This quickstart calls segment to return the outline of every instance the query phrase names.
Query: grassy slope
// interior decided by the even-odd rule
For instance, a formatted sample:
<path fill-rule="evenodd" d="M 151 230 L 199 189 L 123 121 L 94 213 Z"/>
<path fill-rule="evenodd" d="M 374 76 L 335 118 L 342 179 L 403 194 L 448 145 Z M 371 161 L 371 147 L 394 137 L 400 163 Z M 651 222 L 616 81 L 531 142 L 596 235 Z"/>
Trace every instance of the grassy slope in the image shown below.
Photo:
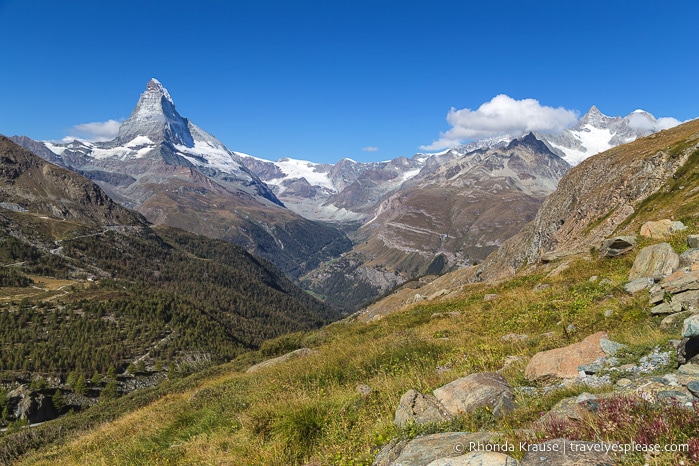
<path fill-rule="evenodd" d="M 460 296 L 443 302 L 418 305 L 373 323 L 340 322 L 310 333 L 292 335 L 276 342 L 280 348 L 313 347 L 318 353 L 252 374 L 244 374 L 241 370 L 264 357 L 261 352 L 249 353 L 229 364 L 217 368 L 214 376 L 181 381 L 179 390 L 162 389 L 139 408 L 105 424 L 85 419 L 85 430 L 25 458 L 24 464 L 185 464 L 301 464 L 314 460 L 322 464 L 370 464 L 377 447 L 396 436 L 411 436 L 418 433 L 415 429 L 399 432 L 391 422 L 401 394 L 411 387 L 426 392 L 470 372 L 501 369 L 506 356 L 523 356 L 503 372 L 513 386 L 527 384 L 522 375 L 527 358 L 539 351 L 568 344 L 601 329 L 608 331 L 612 339 L 640 348 L 663 344 L 679 335 L 679 328 L 669 332 L 659 330 L 658 320 L 649 316 L 646 297 L 633 298 L 622 290 L 633 257 L 604 260 L 580 256 L 564 271 L 547 279 L 545 272 L 516 278 L 498 285 L 474 285 L 466 288 Z M 481 414 L 457 420 L 436 430 L 495 428 L 505 431 L 526 426 L 562 397 L 571 393 L 553 393 L 543 398 L 518 397 L 519 410 L 499 423 Z M 503 342 L 499 338 L 512 331 L 532 336 L 526 342 Z M 112 404 L 94 408 L 96 413 L 105 410 L 121 411 L 118 404 L 131 402 L 124 398 Z M 364 398 L 355 390 L 358 384 L 368 384 L 373 392 Z M 460 316 L 430 318 L 434 312 L 459 311 Z M 553 286 L 536 294 L 532 288 L 541 281 Z M 673 240 L 679 244 L 686 234 L 697 230 L 694 225 Z M 608 284 L 588 281 L 594 275 L 611 280 Z M 486 293 L 498 293 L 498 300 L 483 302 Z M 572 335 L 563 330 L 571 323 L 578 329 Z M 607 309 L 615 310 L 613 317 L 604 317 Z M 82 414 L 69 421 L 78 426 Z M 552 330 L 553 338 L 538 336 Z"/>

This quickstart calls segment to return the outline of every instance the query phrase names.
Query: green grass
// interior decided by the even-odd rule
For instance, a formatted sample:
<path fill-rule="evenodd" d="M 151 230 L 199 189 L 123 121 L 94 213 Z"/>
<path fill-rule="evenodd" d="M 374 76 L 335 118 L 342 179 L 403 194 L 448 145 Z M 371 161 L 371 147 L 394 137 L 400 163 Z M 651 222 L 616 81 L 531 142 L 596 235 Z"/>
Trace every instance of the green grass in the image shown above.
<path fill-rule="evenodd" d="M 455 430 L 495 429 L 511 437 L 515 429 L 527 428 L 560 399 L 580 393 L 584 389 L 558 390 L 543 396 L 517 395 L 517 411 L 499 420 L 481 410 L 446 424 L 398 429 L 391 423 L 401 395 L 412 387 L 425 393 L 468 373 L 502 369 L 506 356 L 518 356 L 522 359 L 501 372 L 513 386 L 529 385 L 523 374 L 527 360 L 536 352 L 568 344 L 605 329 L 612 339 L 629 345 L 631 352 L 641 352 L 676 335 L 659 329 L 659 319 L 651 317 L 644 292 L 635 298 L 622 291 L 633 257 L 609 259 L 579 257 L 563 272 L 551 278 L 543 274 L 520 277 L 495 285 L 468 285 L 460 296 L 446 301 L 422 303 L 370 323 L 342 321 L 311 332 L 291 334 L 265 343 L 260 351 L 247 353 L 230 363 L 123 398 L 47 425 L 62 426 L 62 434 L 53 437 L 54 446 L 41 448 L 25 457 L 24 464 L 174 464 L 202 464 L 297 465 L 308 463 L 339 465 L 370 465 L 377 450 L 392 438 Z M 250 374 L 242 372 L 250 364 L 302 346 L 315 348 L 316 353 Z M 501 336 L 513 332 L 529 335 L 525 341 L 502 341 Z M 460 316 L 431 319 L 435 312 L 460 311 Z M 355 388 L 364 383 L 373 389 L 367 397 L 360 394 Z M 552 286 L 542 292 L 534 292 L 535 285 L 544 282 Z M 497 299 L 485 302 L 484 294 L 499 294 Z M 13 436 L 0 440 L 0 446 L 12 444 Z M 614 309 L 613 317 L 604 317 L 607 309 Z M 592 275 L 601 277 L 595 282 L 588 281 Z M 571 323 L 575 331 L 565 330 Z M 553 331 L 553 337 L 541 336 Z"/>

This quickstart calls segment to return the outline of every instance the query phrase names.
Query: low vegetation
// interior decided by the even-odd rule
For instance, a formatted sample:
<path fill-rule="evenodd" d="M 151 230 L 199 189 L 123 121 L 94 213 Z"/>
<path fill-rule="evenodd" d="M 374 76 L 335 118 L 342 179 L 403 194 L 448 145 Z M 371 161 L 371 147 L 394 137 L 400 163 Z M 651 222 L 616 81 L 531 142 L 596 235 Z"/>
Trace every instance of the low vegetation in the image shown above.
<path fill-rule="evenodd" d="M 441 425 L 394 427 L 393 417 L 401 395 L 411 387 L 426 393 L 458 377 L 478 371 L 500 371 L 514 387 L 530 385 L 523 374 L 527 359 L 536 352 L 569 344 L 599 330 L 606 330 L 613 340 L 629 345 L 628 356 L 679 337 L 679 329 L 662 330 L 657 317 L 650 317 L 646 296 L 632 297 L 623 290 L 632 258 L 600 259 L 596 256 L 579 256 L 553 274 L 548 274 L 558 263 L 539 273 L 520 276 L 496 285 L 468 285 L 459 297 L 416 305 L 368 324 L 347 319 L 310 332 L 296 333 L 265 342 L 259 350 L 243 353 L 231 362 L 182 379 L 170 380 L 156 388 L 143 390 L 30 430 L 21 430 L 0 439 L 0 455 L 7 460 L 40 444 L 53 443 L 23 456 L 22 464 L 209 464 L 291 465 L 298 464 L 369 465 L 379 448 L 393 438 L 411 438 L 419 434 L 458 430 L 496 430 L 513 439 L 520 439 L 518 429 L 536 427 L 540 440 L 566 434 L 572 438 L 625 442 L 631 440 L 691 444 L 690 452 L 657 455 L 653 464 L 676 464 L 680 458 L 688 464 L 696 458 L 698 428 L 695 415 L 680 407 L 663 408 L 662 424 L 648 424 L 645 419 L 657 419 L 660 407 L 627 397 L 602 402 L 599 417 L 545 426 L 533 424 L 559 400 L 590 389 L 583 387 L 562 388 L 537 397 L 516 389 L 516 412 L 497 420 L 485 409 Z M 313 348 L 314 353 L 251 373 L 243 372 L 252 364 L 301 347 Z M 528 334 L 526 340 L 501 339 L 509 333 Z M 625 457 L 629 465 L 644 460 L 641 453 Z M 485 294 L 497 294 L 497 299 L 484 301 Z M 543 282 L 550 287 L 535 287 Z"/>

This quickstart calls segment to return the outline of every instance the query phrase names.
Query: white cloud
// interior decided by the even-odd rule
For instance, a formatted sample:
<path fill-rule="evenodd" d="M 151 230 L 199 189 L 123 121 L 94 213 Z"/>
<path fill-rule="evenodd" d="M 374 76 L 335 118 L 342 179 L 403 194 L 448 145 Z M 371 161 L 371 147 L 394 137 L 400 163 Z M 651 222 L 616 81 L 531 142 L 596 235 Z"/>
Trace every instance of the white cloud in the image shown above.
<path fill-rule="evenodd" d="M 113 139 L 117 136 L 121 122 L 111 119 L 104 122 L 93 122 L 75 125 L 71 131 L 71 135 L 64 138 L 64 140 L 71 140 L 78 139 L 93 142 L 109 141 Z"/>
<path fill-rule="evenodd" d="M 536 99 L 528 99 L 516 100 L 506 95 L 502 94 L 495 97 L 490 101 L 483 103 L 477 110 L 452 108 L 447 116 L 447 122 L 451 125 L 451 129 L 440 134 L 440 138 L 431 144 L 419 147 L 424 150 L 438 150 L 457 146 L 468 140 L 480 139 L 508 134 L 518 135 L 530 131 L 540 131 L 557 133 L 575 124 L 578 118 L 578 112 L 560 107 L 556 108 L 541 105 Z"/>
<path fill-rule="evenodd" d="M 634 129 L 645 130 L 650 130 L 656 132 L 661 130 L 668 129 L 681 124 L 680 120 L 670 117 L 663 117 L 654 121 L 645 114 L 645 112 L 634 112 L 629 117 L 629 126 Z"/>
<path fill-rule="evenodd" d="M 369 152 L 376 152 L 379 150 L 378 147 L 372 146 L 369 146 L 362 148 L 362 151 Z"/>

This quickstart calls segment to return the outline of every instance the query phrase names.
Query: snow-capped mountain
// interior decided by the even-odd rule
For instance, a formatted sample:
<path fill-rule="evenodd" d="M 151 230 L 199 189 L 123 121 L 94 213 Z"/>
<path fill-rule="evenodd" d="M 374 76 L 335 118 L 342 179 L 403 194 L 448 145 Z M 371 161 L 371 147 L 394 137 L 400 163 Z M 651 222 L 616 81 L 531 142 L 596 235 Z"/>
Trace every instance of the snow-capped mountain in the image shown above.
<path fill-rule="evenodd" d="M 657 131 L 670 127 L 666 122 L 657 120 L 653 115 L 642 110 L 637 110 L 624 117 L 612 117 L 602 114 L 596 106 L 592 106 L 588 112 L 581 118 L 573 128 L 567 129 L 560 134 L 536 133 L 537 137 L 546 142 L 553 151 L 562 157 L 573 166 L 592 156 L 622 144 L 631 142 L 641 137 L 647 136 Z"/>
<path fill-rule="evenodd" d="M 169 225 L 213 237 L 235 242 L 275 263 L 289 275 L 296 277 L 325 260 L 351 247 L 351 242 L 337 229 L 308 220 L 285 208 L 282 203 L 260 178 L 242 164 L 241 156 L 225 147 L 219 140 L 179 114 L 170 93 L 157 79 L 151 79 L 139 99 L 130 117 L 120 125 L 117 138 L 107 142 L 73 141 L 69 143 L 43 143 L 55 156 L 54 161 L 83 174 L 97 183 L 116 201 L 141 213 L 152 223 Z M 21 144 L 22 138 L 14 138 Z"/>

